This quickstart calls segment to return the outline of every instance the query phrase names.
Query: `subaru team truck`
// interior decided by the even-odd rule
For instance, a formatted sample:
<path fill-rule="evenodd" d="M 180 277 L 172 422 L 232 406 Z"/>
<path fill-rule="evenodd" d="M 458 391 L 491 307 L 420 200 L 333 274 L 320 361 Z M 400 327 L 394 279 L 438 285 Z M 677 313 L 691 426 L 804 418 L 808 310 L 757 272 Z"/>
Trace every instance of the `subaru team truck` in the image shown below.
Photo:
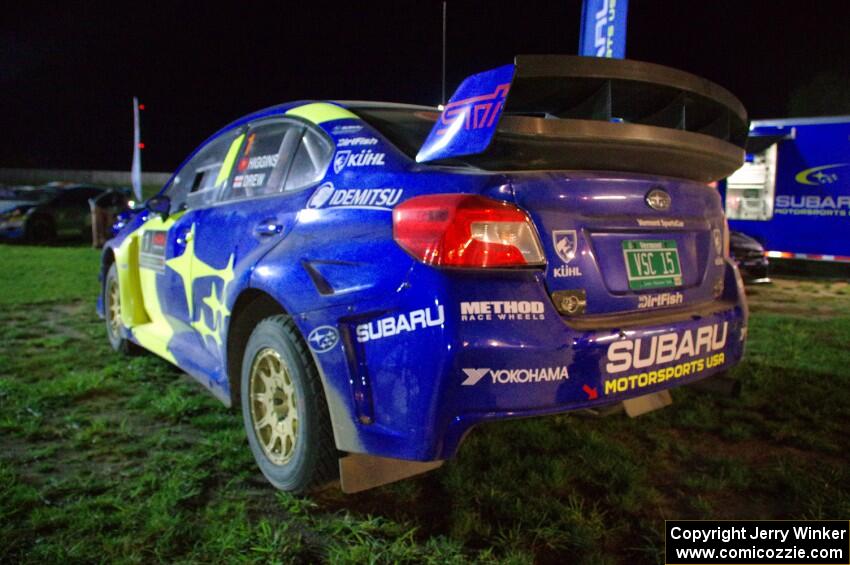
<path fill-rule="evenodd" d="M 740 360 L 747 332 L 747 311 L 740 275 L 728 256 L 729 236 L 718 192 L 710 184 L 741 167 L 748 126 L 743 105 L 725 89 L 687 73 L 644 62 L 565 56 L 520 56 L 511 64 L 466 78 L 444 108 L 373 102 L 298 101 L 259 111 L 222 128 L 193 152 L 162 190 L 105 245 L 102 267 L 103 293 L 98 303 L 112 347 L 124 353 L 141 346 L 193 375 L 226 404 L 240 406 L 250 447 L 261 471 L 278 488 L 300 492 L 339 480 L 348 493 L 431 470 L 453 456 L 472 427 L 492 421 L 622 405 L 631 416 L 669 403 L 669 389 L 722 373 Z"/>
<path fill-rule="evenodd" d="M 720 185 L 731 227 L 757 240 L 770 258 L 815 260 L 850 263 L 850 116 L 752 121 L 746 148 L 746 163 Z"/>

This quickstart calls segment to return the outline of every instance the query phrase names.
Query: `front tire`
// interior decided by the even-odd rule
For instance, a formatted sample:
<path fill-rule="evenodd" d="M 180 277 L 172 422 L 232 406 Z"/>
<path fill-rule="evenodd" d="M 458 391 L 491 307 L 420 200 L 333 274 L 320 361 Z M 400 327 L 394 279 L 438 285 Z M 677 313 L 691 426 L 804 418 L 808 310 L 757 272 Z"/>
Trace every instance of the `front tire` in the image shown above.
<path fill-rule="evenodd" d="M 123 323 L 121 318 L 119 282 L 115 262 L 109 268 L 104 285 L 104 316 L 106 323 L 106 333 L 111 346 L 116 351 L 125 355 L 131 355 L 137 351 L 137 346 L 130 341 L 124 338 L 122 334 L 123 328 Z"/>
<path fill-rule="evenodd" d="M 291 317 L 283 315 L 266 318 L 258 324 L 249 338 L 243 358 L 241 380 L 241 405 L 245 429 L 254 458 L 267 480 L 278 489 L 299 493 L 323 487 L 338 478 L 338 460 L 326 402 L 320 378 L 310 354 Z"/>

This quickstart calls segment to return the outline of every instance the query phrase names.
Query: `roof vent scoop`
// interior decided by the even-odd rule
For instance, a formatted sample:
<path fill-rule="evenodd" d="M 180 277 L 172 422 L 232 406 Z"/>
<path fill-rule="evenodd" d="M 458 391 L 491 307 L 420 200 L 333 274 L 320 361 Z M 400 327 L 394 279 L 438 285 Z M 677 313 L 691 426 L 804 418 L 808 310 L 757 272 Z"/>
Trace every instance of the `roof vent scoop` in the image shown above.
<path fill-rule="evenodd" d="M 529 136 L 535 139 L 533 154 L 529 155 L 531 169 L 535 156 L 550 169 L 554 160 L 563 169 L 622 171 L 679 177 L 706 182 L 722 179 L 742 166 L 748 129 L 747 113 L 740 101 L 724 88 L 692 74 L 656 64 L 628 60 L 556 55 L 519 55 L 513 64 L 470 76 L 456 90 L 417 156 L 419 162 L 462 157 L 468 162 L 488 169 L 506 155 L 528 150 Z"/>

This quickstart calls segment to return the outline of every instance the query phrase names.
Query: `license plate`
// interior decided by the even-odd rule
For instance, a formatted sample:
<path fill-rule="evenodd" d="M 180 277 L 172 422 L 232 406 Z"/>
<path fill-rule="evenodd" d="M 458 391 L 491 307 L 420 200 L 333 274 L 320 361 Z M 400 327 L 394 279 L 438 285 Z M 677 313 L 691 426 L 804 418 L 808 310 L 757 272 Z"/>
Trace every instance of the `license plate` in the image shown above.
<path fill-rule="evenodd" d="M 627 270 L 630 289 L 635 290 L 681 286 L 682 282 L 681 267 L 676 242 L 672 240 L 627 240 L 622 242 L 622 247 Z"/>

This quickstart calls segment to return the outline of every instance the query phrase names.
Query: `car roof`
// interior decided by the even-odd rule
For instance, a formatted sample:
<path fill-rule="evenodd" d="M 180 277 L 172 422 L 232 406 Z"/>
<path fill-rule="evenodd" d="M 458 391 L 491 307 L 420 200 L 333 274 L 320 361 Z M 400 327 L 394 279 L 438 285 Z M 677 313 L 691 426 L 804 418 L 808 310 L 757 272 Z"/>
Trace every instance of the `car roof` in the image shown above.
<path fill-rule="evenodd" d="M 231 130 L 248 124 L 259 119 L 285 114 L 290 110 L 304 105 L 323 102 L 333 104 L 356 112 L 358 108 L 379 109 L 377 108 L 416 110 L 423 111 L 440 111 L 435 107 L 402 103 L 375 101 L 302 100 L 297 100 L 268 107 L 248 114 L 230 123 L 218 130 L 203 141 L 185 158 L 162 188 L 160 192 L 170 185 L 176 173 L 203 147 L 215 139 Z"/>

